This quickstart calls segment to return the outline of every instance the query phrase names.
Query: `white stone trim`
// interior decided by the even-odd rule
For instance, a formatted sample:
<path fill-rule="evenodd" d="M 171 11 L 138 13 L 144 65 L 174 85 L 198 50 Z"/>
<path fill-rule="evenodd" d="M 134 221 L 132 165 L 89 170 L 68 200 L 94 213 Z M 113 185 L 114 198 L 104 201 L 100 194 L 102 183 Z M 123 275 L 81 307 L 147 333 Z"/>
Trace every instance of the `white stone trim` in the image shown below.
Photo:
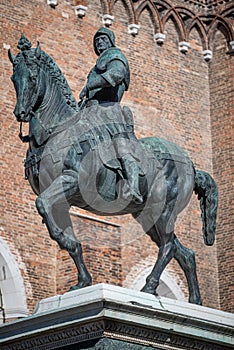
<path fill-rule="evenodd" d="M 234 50 L 234 41 L 230 41 L 229 44 L 232 50 L 233 48 Z"/>
<path fill-rule="evenodd" d="M 205 61 L 208 62 L 212 59 L 213 55 L 212 51 L 210 50 L 204 50 L 202 53 Z"/>
<path fill-rule="evenodd" d="M 234 51 L 234 41 L 230 41 L 228 47 L 228 53 L 233 53 Z"/>
<path fill-rule="evenodd" d="M 104 14 L 106 15 L 103 15 L 102 20 L 103 25 L 107 26 L 108 27 L 112 25 L 114 18 L 114 16 L 108 14 Z"/>
<path fill-rule="evenodd" d="M 56 7 L 58 5 L 58 1 L 56 0 L 47 0 L 47 4 L 52 7 Z"/>
<path fill-rule="evenodd" d="M 10 45 L 5 43 L 3 43 L 3 48 L 9 50 L 10 49 Z"/>
<path fill-rule="evenodd" d="M 5 313 L 5 319 L 13 319 L 27 316 L 29 313 L 27 306 L 26 300 L 26 296 L 24 282 L 17 263 L 14 257 L 11 253 L 5 241 L 0 237 L 0 285 L 2 296 L 3 302 L 3 306 Z"/>
<path fill-rule="evenodd" d="M 190 44 L 188 42 L 182 41 L 183 42 L 179 42 L 179 51 L 183 53 L 187 53 L 189 48 L 190 48 Z"/>
<path fill-rule="evenodd" d="M 155 41 L 158 45 L 162 45 L 164 43 L 166 36 L 165 34 L 161 33 L 157 33 L 154 35 L 154 39 Z"/>
<path fill-rule="evenodd" d="M 81 5 L 78 5 L 74 7 L 75 15 L 80 18 L 83 18 L 86 14 L 87 8 L 89 7 Z"/>
<path fill-rule="evenodd" d="M 140 27 L 140 25 L 134 24 L 135 23 L 128 25 L 128 33 L 132 35 L 137 35 L 139 31 Z"/>

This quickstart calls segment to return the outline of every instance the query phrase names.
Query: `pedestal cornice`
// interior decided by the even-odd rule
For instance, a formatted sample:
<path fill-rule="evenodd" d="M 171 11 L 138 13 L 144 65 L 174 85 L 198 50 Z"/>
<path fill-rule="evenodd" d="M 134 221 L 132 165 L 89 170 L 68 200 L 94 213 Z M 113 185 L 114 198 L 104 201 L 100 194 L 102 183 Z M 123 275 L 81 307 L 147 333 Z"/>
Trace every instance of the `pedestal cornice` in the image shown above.
<path fill-rule="evenodd" d="M 39 302 L 33 315 L 0 327 L 0 345 L 2 350 L 32 349 L 36 350 L 53 349 L 72 349 L 72 345 L 79 344 L 81 350 L 84 343 L 93 340 L 95 344 L 101 341 L 103 345 L 102 349 L 156 349 L 180 349 L 221 350 L 234 348 L 234 319 L 233 315 L 225 312 L 169 299 L 156 297 L 148 294 L 105 284 L 99 284 L 83 289 L 45 299 Z M 96 349 L 95 345 L 87 349 Z M 123 348 L 121 344 L 125 344 Z"/>

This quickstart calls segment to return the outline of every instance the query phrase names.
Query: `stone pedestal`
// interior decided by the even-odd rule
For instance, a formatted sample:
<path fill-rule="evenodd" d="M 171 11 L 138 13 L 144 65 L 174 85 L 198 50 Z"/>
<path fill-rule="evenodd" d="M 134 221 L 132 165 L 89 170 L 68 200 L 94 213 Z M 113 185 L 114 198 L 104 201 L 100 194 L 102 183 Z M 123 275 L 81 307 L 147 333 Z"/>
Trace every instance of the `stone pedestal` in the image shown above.
<path fill-rule="evenodd" d="M 213 350 L 223 350 L 234 349 L 234 318 L 232 314 L 204 307 L 155 296 L 132 290 L 105 284 L 100 284 L 46 299 L 39 302 L 33 315 L 5 325 L 0 326 L 0 350 L 25 350 L 29 349 L 38 350 L 60 349 L 67 350 L 81 349 L 112 350 L 130 349 L 137 350 L 167 349 L 178 350 L 186 349 Z"/>

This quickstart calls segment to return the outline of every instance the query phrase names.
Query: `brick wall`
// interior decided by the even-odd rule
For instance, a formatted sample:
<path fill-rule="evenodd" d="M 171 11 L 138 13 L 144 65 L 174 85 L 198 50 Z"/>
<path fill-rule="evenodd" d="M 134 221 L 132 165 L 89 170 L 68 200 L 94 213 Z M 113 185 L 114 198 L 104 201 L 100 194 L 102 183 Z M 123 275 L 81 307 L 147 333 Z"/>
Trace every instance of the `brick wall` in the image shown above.
<path fill-rule="evenodd" d="M 87 14 L 82 20 L 75 17 L 71 2 L 61 0 L 55 9 L 49 8 L 44 0 L 31 1 L 10 1 L 0 4 L 0 10 L 3 15 L 1 21 L 1 43 L 5 44 L 1 49 L 1 97 L 0 104 L 2 129 L 1 166 L 2 171 L 1 192 L 4 196 L 2 212 L 2 224 L 4 238 L 8 243 L 18 263 L 22 258 L 26 268 L 21 270 L 27 287 L 28 304 L 31 311 L 38 299 L 67 291 L 76 281 L 76 272 L 68 253 L 60 251 L 55 243 L 51 241 L 47 232 L 36 212 L 34 204 L 35 197 L 27 183 L 23 178 L 23 166 L 22 161 L 27 147 L 17 138 L 19 126 L 12 113 L 15 103 L 13 86 L 9 78 L 12 73 L 12 68 L 7 56 L 6 46 L 10 44 L 13 54 L 17 52 L 16 46 L 22 31 L 35 46 L 38 39 L 41 43 L 42 48 L 55 59 L 65 75 L 77 99 L 90 68 L 94 65 L 96 58 L 92 48 L 92 37 L 101 24 L 102 1 L 95 0 L 90 3 Z M 166 40 L 162 47 L 156 45 L 153 39 L 154 30 L 149 12 L 145 9 L 140 18 L 141 29 L 138 36 L 132 37 L 127 32 L 129 18 L 123 1 L 117 1 L 114 8 L 115 21 L 112 27 L 116 36 L 116 41 L 128 58 L 131 71 L 131 86 L 124 98 L 124 103 L 130 106 L 134 112 L 136 133 L 138 137 L 157 135 L 175 142 L 187 150 L 197 168 L 212 172 L 212 151 L 210 123 L 210 93 L 212 98 L 217 95 L 217 91 L 223 91 L 223 86 L 214 84 L 209 88 L 209 68 L 202 56 L 202 47 L 200 38 L 195 28 L 189 37 L 191 48 L 187 56 L 178 51 L 179 38 L 175 25 L 169 20 L 165 26 Z M 107 282 L 118 285 L 126 284 L 126 279 L 134 280 L 133 272 L 135 264 L 143 269 L 156 260 L 157 248 L 144 233 L 140 227 L 129 216 L 123 217 L 107 218 L 120 226 L 105 224 L 72 215 L 75 232 L 83 245 L 85 261 L 93 276 L 93 282 Z M 204 305 L 220 308 L 218 292 L 222 282 L 218 285 L 218 265 L 220 277 L 225 270 L 224 264 L 225 259 L 221 260 L 225 246 L 229 241 L 223 240 L 224 228 L 218 228 L 218 258 L 221 265 L 217 263 L 216 247 L 205 247 L 202 238 L 199 203 L 194 196 L 192 201 L 178 219 L 176 233 L 181 241 L 196 252 L 198 274 Z M 219 140 L 214 141 L 213 159 L 215 170 L 214 175 L 219 184 L 225 187 L 227 204 L 229 199 L 229 180 L 224 186 L 221 171 L 215 164 L 215 153 L 220 151 Z M 216 51 L 212 73 L 214 82 L 219 62 L 222 62 L 225 76 L 230 75 L 231 68 L 225 67 L 226 61 L 224 49 Z M 168 269 L 181 284 L 183 291 L 187 296 L 187 289 L 183 274 L 175 262 L 171 262 Z M 219 223 L 228 222 L 225 226 L 230 231 L 230 222 L 227 211 L 223 209 Z M 212 123 L 214 123 L 214 115 L 218 116 L 216 123 L 221 123 L 212 99 L 211 102 Z M 225 291 L 222 298 L 228 299 L 229 277 L 225 275 Z M 228 304 L 221 302 L 221 308 L 228 309 Z M 28 126 L 24 126 L 25 134 Z M 228 61 L 234 59 L 229 56 Z"/>
<path fill-rule="evenodd" d="M 210 85 L 211 107 L 212 142 L 213 148 L 213 167 L 214 173 L 219 189 L 219 208 L 217 234 L 217 247 L 218 265 L 220 300 L 221 308 L 229 311 L 233 311 L 234 302 L 233 298 L 234 288 L 234 271 L 233 244 L 234 240 L 233 235 L 234 220 L 233 209 L 234 190 L 232 185 L 234 180 L 233 167 L 234 167 L 233 158 L 234 144 L 233 140 L 234 124 L 234 92 L 233 88 L 234 84 L 234 60 L 232 56 L 226 54 L 227 46 L 226 40 L 221 33 L 217 34 L 214 49 L 214 58 L 210 66 Z"/>
<path fill-rule="evenodd" d="M 192 158 L 197 168 L 212 172 L 209 108 L 209 96 L 208 65 L 203 61 L 201 53 L 202 49 L 198 33 L 193 31 L 190 38 L 191 51 L 185 56 L 178 51 L 178 44 L 179 40 L 177 32 L 173 23 L 169 21 L 166 27 L 166 41 L 163 47 L 156 46 L 152 39 L 153 29 L 149 13 L 145 10 L 140 18 L 140 32 L 136 38 L 129 38 L 124 30 L 125 20 L 122 29 L 119 24 L 123 18 L 124 8 L 119 4 L 115 9 L 116 25 L 112 24 L 119 42 L 129 59 L 132 74 L 131 87 L 125 98 L 126 104 L 130 105 L 134 111 L 135 117 L 135 128 L 138 136 L 155 135 L 166 138 L 177 143 L 187 150 Z M 202 238 L 199 204 L 194 197 L 188 209 L 181 216 L 176 232 L 183 243 L 196 251 L 199 278 L 204 304 L 214 307 L 218 305 L 215 291 L 217 287 L 217 267 L 211 263 L 216 259 L 216 249 L 205 247 Z M 157 248 L 136 224 L 127 222 L 122 228 L 122 244 L 123 276 L 128 276 L 129 271 L 141 260 L 144 269 L 144 260 L 150 255 L 152 266 L 156 260 Z M 168 267 L 175 271 L 180 280 L 184 281 L 184 278 L 174 261 Z M 206 149 L 206 155 L 204 158 L 204 149 Z M 183 293 L 188 294 L 185 288 Z"/>
<path fill-rule="evenodd" d="M 85 217 L 80 217 L 73 208 L 72 213 L 72 217 L 74 230 L 81 243 L 82 243 L 83 251 L 88 270 L 92 272 L 93 283 L 109 283 L 115 285 L 122 285 L 122 272 L 121 249 L 121 234 L 119 224 L 111 221 L 104 223 L 99 221 L 97 216 L 95 221 Z M 77 283 L 77 273 L 74 264 L 66 251 L 59 250 L 57 257 L 57 276 L 56 280 L 57 284 L 57 293 L 63 293 L 69 290 L 69 288 Z"/>

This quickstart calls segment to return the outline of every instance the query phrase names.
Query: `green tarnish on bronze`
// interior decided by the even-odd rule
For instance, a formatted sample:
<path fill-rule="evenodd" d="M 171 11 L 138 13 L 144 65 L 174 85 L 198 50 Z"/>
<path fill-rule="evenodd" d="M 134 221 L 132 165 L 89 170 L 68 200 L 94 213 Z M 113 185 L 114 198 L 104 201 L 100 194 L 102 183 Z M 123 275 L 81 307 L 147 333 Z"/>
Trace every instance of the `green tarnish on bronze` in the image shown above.
<path fill-rule="evenodd" d="M 119 48 L 115 48 L 115 40 L 114 33 L 107 28 L 100 28 L 94 36 L 94 49 L 98 57 L 96 64 L 91 70 L 88 76 L 86 86 L 81 90 L 80 97 L 82 101 L 81 106 L 97 106 L 92 116 L 91 109 L 88 109 L 88 118 L 97 120 L 96 114 L 100 113 L 100 117 L 99 124 L 109 132 L 116 156 L 114 158 L 120 160 L 119 168 L 123 170 L 123 175 L 127 181 L 127 185 L 122 194 L 123 198 L 128 199 L 132 196 L 137 203 L 143 203 L 143 198 L 139 190 L 139 182 L 137 161 L 138 157 L 131 144 L 138 143 L 133 131 L 133 118 L 130 110 L 126 107 L 122 110 L 119 104 L 122 98 L 124 93 L 128 88 L 130 81 L 130 72 L 128 62 L 126 58 Z M 101 130 L 101 135 L 106 132 Z M 106 166 L 108 162 L 103 161 Z"/>
<path fill-rule="evenodd" d="M 116 47 L 114 33 L 106 28 L 100 28 L 94 36 L 94 49 L 99 58 L 89 73 L 86 84 L 80 94 L 80 101 L 78 105 L 63 75 L 53 59 L 41 49 L 38 42 L 37 49 L 31 48 L 31 43 L 22 35 L 17 48 L 21 50 L 16 57 L 9 51 L 9 57 L 13 65 L 13 73 L 12 80 L 16 89 L 17 101 L 14 113 L 20 123 L 29 122 L 29 136 L 24 136 L 20 133 L 21 141 L 29 143 L 25 165 L 25 174 L 32 188 L 37 195 L 36 206 L 46 225 L 52 239 L 56 240 L 60 247 L 67 250 L 74 261 L 78 271 L 78 284 L 70 289 L 81 288 L 92 284 L 92 279 L 84 263 L 81 244 L 74 234 L 69 212 L 70 206 L 76 206 L 101 215 L 121 215 L 130 213 L 142 226 L 144 230 L 159 247 L 159 253 L 155 265 L 142 290 L 155 295 L 161 274 L 172 258 L 176 259 L 185 273 L 188 282 L 190 303 L 202 304 L 197 279 L 194 252 L 180 244 L 174 232 L 174 227 L 177 216 L 188 204 L 193 192 L 198 194 L 202 212 L 204 244 L 213 245 L 215 237 L 215 227 L 218 198 L 217 186 L 210 175 L 202 171 L 195 170 L 192 162 L 184 150 L 172 143 L 155 137 L 138 140 L 134 133 L 133 115 L 129 107 L 119 105 L 123 95 L 129 86 L 130 76 L 128 61 L 119 48 Z"/>

